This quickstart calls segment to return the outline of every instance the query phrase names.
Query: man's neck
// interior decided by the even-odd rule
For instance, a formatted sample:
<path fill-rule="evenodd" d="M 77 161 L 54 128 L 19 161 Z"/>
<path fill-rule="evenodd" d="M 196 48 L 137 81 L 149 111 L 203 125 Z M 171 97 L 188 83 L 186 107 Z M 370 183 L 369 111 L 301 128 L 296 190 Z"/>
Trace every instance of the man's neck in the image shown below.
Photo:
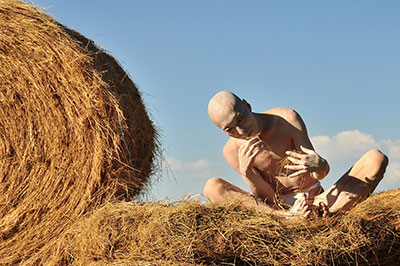
<path fill-rule="evenodd" d="M 268 135 L 275 127 L 276 121 L 276 116 L 271 114 L 261 113 L 254 113 L 254 115 L 257 121 L 260 135 L 264 135 L 264 134 Z"/>

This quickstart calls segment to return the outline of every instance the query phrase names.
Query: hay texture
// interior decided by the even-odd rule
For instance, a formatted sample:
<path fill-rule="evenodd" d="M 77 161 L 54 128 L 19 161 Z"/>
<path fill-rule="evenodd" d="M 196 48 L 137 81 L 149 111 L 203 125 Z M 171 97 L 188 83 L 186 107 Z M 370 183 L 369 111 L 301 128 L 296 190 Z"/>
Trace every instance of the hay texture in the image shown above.
<path fill-rule="evenodd" d="M 52 265 L 397 265 L 400 260 L 400 190 L 394 190 L 372 196 L 347 213 L 327 218 L 314 218 L 308 221 L 277 219 L 261 213 L 241 208 L 239 204 L 221 205 L 206 205 L 193 201 L 170 205 L 163 203 L 147 203 L 142 205 L 133 203 L 108 204 L 89 215 L 63 236 L 58 247 L 52 250 L 53 257 L 51 261 L 46 261 Z"/>
<path fill-rule="evenodd" d="M 131 200 L 142 190 L 154 168 L 154 159 L 157 152 L 157 135 L 143 105 L 140 94 L 132 81 L 111 56 L 99 49 L 89 40 L 77 33 L 66 28 L 31 5 L 15 0 L 0 0 L 0 265 L 11 265 L 28 262 L 30 258 L 44 253 L 65 230 L 87 212 L 98 208 L 105 202 L 116 200 Z"/>

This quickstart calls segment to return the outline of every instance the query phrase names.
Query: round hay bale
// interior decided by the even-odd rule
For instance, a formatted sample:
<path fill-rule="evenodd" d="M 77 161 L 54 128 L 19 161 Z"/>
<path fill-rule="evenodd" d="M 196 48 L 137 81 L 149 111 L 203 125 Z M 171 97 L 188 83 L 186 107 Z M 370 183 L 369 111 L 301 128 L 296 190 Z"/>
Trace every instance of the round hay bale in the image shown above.
<path fill-rule="evenodd" d="M 139 91 L 114 58 L 96 47 L 93 42 L 74 31 L 68 29 L 35 7 L 16 0 L 0 0 L 0 266 L 22 263 L 45 246 L 50 244 L 70 225 L 76 221 L 84 214 L 99 207 L 105 202 L 116 200 L 132 200 L 142 189 L 155 168 L 154 161 L 158 152 L 157 134 L 143 104 Z"/>

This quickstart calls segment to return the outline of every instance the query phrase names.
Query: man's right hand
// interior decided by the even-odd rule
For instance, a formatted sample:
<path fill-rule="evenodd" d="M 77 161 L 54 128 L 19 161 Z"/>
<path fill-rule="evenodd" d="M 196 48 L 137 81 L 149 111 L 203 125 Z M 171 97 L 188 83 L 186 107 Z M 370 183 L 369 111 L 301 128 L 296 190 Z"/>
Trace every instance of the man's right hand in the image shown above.
<path fill-rule="evenodd" d="M 287 218 L 299 218 L 308 219 L 311 213 L 311 210 L 309 210 L 309 206 L 308 206 L 306 198 L 304 194 L 299 198 L 297 199 L 292 207 L 287 213 Z"/>
<path fill-rule="evenodd" d="M 260 151 L 262 150 L 263 146 L 263 141 L 257 138 L 252 138 L 247 142 L 240 147 L 238 151 L 238 158 L 240 171 L 241 175 L 246 176 L 252 171 L 254 164 L 255 158 Z"/>

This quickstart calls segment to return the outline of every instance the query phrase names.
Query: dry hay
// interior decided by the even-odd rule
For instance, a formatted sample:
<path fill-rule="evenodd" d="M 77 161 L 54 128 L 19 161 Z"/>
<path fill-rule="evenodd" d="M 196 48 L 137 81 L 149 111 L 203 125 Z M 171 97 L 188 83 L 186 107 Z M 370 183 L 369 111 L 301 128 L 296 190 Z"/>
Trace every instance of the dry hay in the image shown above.
<path fill-rule="evenodd" d="M 0 265 L 7 265 L 29 263 L 30 258 L 46 253 L 60 234 L 87 212 L 115 199 L 131 200 L 142 190 L 154 168 L 153 159 L 157 152 L 157 136 L 135 85 L 112 57 L 96 47 L 91 41 L 59 24 L 55 20 L 28 4 L 14 0 L 0 0 L 0 230 Z"/>
<path fill-rule="evenodd" d="M 327 218 L 314 218 L 310 220 L 287 220 L 274 218 L 262 213 L 241 208 L 239 204 L 205 204 L 193 201 L 170 205 L 160 202 L 140 204 L 134 203 L 124 203 L 108 204 L 89 215 L 64 234 L 57 246 L 53 248 L 51 260 L 46 261 L 48 265 L 263 265 L 394 265 L 400 261 L 400 189 L 374 195 L 347 213 Z"/>

